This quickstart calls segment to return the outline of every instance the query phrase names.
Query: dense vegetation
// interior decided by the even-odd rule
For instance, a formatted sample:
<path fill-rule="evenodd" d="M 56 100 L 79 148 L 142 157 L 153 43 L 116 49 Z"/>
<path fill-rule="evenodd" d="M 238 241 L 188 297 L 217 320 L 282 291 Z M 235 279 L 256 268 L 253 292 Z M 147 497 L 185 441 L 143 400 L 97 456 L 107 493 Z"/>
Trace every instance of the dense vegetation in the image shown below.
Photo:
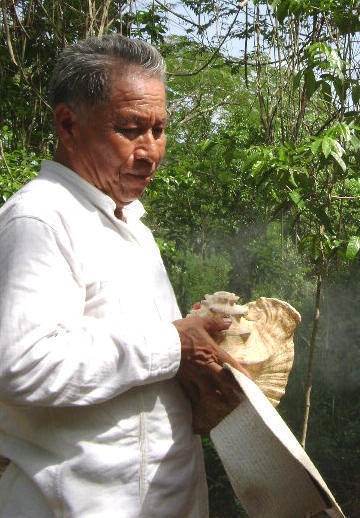
<path fill-rule="evenodd" d="M 358 316 L 360 297 L 359 249 L 360 167 L 360 70 L 359 57 L 360 7 L 357 0 L 276 0 L 272 3 L 202 0 L 165 4 L 157 0 L 139 5 L 130 0 L 75 0 L 70 3 L 57 0 L 2 0 L 0 37 L 1 87 L 0 124 L 0 197 L 2 202 L 37 172 L 41 158 L 51 156 L 56 140 L 45 92 L 55 56 L 64 45 L 88 35 L 117 31 L 155 43 L 167 59 L 169 108 L 168 149 L 166 157 L 144 200 L 148 213 L 146 218 L 156 235 L 183 312 L 206 293 L 222 289 L 236 292 L 245 302 L 263 295 L 285 299 L 302 313 L 302 323 L 296 337 L 296 357 L 286 396 L 278 409 L 324 475 L 348 517 L 360 517 L 360 414 L 357 409 L 360 396 L 360 327 Z M 245 516 L 236 502 L 209 440 L 204 438 L 213 518 Z M 171 34 L 177 26 L 178 35 Z"/>

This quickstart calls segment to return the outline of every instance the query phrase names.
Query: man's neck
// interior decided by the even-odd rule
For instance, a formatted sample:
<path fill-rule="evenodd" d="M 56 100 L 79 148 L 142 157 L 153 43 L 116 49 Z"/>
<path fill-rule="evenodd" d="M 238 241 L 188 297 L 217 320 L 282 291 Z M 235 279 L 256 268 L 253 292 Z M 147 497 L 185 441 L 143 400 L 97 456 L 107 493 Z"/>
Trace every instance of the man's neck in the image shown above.
<path fill-rule="evenodd" d="M 123 208 L 121 207 L 116 207 L 114 214 L 117 219 L 119 219 L 124 222 L 127 223 L 127 220 L 123 213 Z"/>
<path fill-rule="evenodd" d="M 64 147 L 59 144 L 54 155 L 54 160 L 59 163 L 63 165 L 73 171 L 86 180 L 89 181 L 89 179 L 78 171 L 67 151 Z M 114 212 L 115 217 L 120 220 L 126 223 L 127 222 L 126 218 L 123 213 L 123 207 L 117 206 Z"/>

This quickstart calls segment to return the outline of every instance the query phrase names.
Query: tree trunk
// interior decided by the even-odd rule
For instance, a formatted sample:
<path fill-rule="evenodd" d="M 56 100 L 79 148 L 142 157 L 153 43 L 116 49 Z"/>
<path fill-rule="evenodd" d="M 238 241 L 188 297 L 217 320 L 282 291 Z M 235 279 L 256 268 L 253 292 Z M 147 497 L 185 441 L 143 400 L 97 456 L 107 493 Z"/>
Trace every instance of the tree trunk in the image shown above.
<path fill-rule="evenodd" d="M 315 311 L 314 315 L 312 333 L 310 342 L 306 386 L 305 409 L 302 434 L 301 445 L 305 448 L 309 417 L 311 400 L 312 380 L 312 371 L 316 339 L 320 314 L 320 308 L 321 292 L 325 259 L 321 250 L 318 267 L 317 276 L 317 282 L 315 302 Z"/>

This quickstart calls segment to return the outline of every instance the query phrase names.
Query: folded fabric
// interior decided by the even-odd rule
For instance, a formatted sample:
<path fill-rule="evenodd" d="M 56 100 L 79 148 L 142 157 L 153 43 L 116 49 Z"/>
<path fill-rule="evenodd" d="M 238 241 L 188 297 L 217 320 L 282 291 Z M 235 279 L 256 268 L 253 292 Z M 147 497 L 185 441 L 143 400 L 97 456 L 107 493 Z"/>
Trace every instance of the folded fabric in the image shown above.
<path fill-rule="evenodd" d="M 226 363 L 224 367 L 230 370 L 244 393 L 244 399 L 239 406 L 210 431 L 210 435 L 236 494 L 250 518 L 312 518 L 322 512 L 332 518 L 346 518 L 341 510 L 320 474 L 302 447 L 280 416 L 261 391 L 250 379 Z"/>

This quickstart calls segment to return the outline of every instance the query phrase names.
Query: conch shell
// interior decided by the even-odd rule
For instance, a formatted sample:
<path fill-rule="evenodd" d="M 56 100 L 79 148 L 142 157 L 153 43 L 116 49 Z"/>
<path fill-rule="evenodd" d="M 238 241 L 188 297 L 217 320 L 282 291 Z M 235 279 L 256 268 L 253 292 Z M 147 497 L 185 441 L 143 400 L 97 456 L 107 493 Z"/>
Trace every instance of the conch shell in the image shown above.
<path fill-rule="evenodd" d="M 239 297 L 232 293 L 221 291 L 210 295 L 206 295 L 199 308 L 191 311 L 190 316 L 195 314 L 199 316 L 214 315 L 232 318 L 232 325 L 225 331 L 220 332 L 216 338 L 217 343 L 236 360 L 244 366 L 254 381 L 267 397 L 274 407 L 278 405 L 281 398 L 284 394 L 289 374 L 293 364 L 294 354 L 293 335 L 301 320 L 300 314 L 288 303 L 274 298 L 268 298 L 262 297 L 245 305 L 237 305 Z M 194 428 L 204 430 L 204 418 L 208 423 L 205 427 L 208 431 L 211 427 L 213 420 L 210 415 L 206 417 L 200 401 L 199 406 L 193 404 L 193 414 Z"/>

